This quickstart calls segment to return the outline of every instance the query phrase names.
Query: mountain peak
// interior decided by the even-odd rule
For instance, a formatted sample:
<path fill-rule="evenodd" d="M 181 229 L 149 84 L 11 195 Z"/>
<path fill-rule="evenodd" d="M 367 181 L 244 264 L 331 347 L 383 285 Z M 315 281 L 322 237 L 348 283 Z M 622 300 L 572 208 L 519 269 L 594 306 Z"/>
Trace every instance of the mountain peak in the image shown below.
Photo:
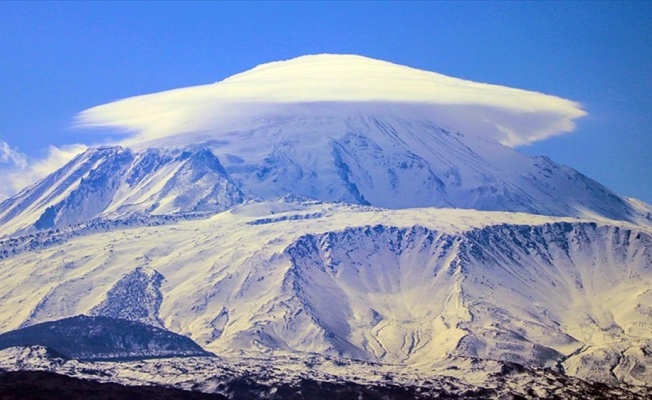
<path fill-rule="evenodd" d="M 54 229 L 83 223 L 99 217 L 122 217 L 140 213 L 151 214 L 169 214 L 189 212 L 222 211 L 242 202 L 244 196 L 231 179 L 219 160 L 210 150 L 191 146 L 165 149 L 155 148 L 137 151 L 118 146 L 111 147 L 89 148 L 62 168 L 26 190 L 0 204 L 0 224 L 6 233 L 24 233 L 36 230 Z"/>

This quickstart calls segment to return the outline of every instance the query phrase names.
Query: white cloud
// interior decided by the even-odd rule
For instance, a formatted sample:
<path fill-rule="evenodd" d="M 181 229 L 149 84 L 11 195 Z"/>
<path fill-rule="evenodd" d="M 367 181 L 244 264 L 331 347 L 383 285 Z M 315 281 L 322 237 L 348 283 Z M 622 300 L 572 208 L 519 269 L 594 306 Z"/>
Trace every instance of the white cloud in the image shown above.
<path fill-rule="evenodd" d="M 95 107 L 81 113 L 78 117 L 78 125 L 86 127 L 106 127 L 121 129 L 128 135 L 123 144 L 128 144 L 187 133 L 210 130 L 214 132 L 237 128 L 250 123 L 254 116 L 299 103 L 342 102 L 396 103 L 418 105 L 424 116 L 439 124 L 469 134 L 474 134 L 495 139 L 509 146 L 523 145 L 574 130 L 574 120 L 587 114 L 578 103 L 550 95 L 500 86 L 473 82 L 354 55 L 316 55 L 265 64 L 217 83 L 134 97 Z"/>
<path fill-rule="evenodd" d="M 77 144 L 69 145 L 61 147 L 49 146 L 47 154 L 43 158 L 35 159 L 31 159 L 19 151 L 10 147 L 6 142 L 0 141 L 0 201 L 15 194 L 24 188 L 34 183 L 55 171 L 87 148 L 87 145 Z"/>
<path fill-rule="evenodd" d="M 11 167 L 24 168 L 27 164 L 27 157 L 22 153 L 15 149 L 11 148 L 9 144 L 3 141 L 0 141 L 0 165 L 7 165 Z"/>

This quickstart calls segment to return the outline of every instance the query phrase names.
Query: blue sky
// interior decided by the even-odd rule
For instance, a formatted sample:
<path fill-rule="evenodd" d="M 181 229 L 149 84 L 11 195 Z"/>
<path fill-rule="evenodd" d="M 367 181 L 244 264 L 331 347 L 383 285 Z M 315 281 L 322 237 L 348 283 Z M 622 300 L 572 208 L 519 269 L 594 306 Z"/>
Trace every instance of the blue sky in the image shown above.
<path fill-rule="evenodd" d="M 92 132 L 72 128 L 73 117 L 84 109 L 126 97 L 218 81 L 262 63 L 318 53 L 353 53 L 470 80 L 537 91 L 581 102 L 590 115 L 579 120 L 577 131 L 520 148 L 528 154 L 541 154 L 575 168 L 620 193 L 652 202 L 652 39 L 652 4 L 645 2 L 331 2 L 194 3 L 118 2 L 0 2 L 0 140 L 30 160 L 45 156 L 49 145 L 91 144 L 101 139 Z"/>

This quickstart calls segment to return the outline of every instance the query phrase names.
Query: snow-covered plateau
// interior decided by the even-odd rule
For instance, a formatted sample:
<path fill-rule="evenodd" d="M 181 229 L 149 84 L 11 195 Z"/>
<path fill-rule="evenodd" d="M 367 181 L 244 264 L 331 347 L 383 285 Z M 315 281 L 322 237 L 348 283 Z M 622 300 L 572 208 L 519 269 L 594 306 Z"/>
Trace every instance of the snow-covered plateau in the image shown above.
<path fill-rule="evenodd" d="M 272 396 L 277 386 L 305 379 L 334 383 L 402 385 L 432 394 L 579 398 L 583 397 L 642 398 L 650 395 L 652 376 L 652 206 L 617 194 L 580 173 L 544 157 L 528 157 L 505 145 L 517 143 L 525 114 L 537 120 L 537 135 L 550 136 L 553 129 L 568 130 L 573 119 L 584 114 L 573 103 L 545 95 L 467 82 L 357 56 L 314 56 L 265 65 L 213 85 L 133 98 L 89 110 L 82 115 L 87 124 L 128 128 L 139 133 L 132 142 L 88 149 L 59 170 L 0 204 L 0 333 L 5 333 L 78 315 L 125 320 L 186 336 L 216 357 L 169 358 L 115 363 L 64 359 L 40 347 L 11 347 L 0 351 L 0 370 L 48 370 L 72 376 L 131 384 L 144 383 L 233 395 L 228 382 L 245 377 L 259 385 L 260 395 Z M 385 88 L 364 90 L 384 76 L 391 78 Z M 295 99 L 303 86 L 311 88 L 309 98 Z M 158 118 L 132 114 L 160 110 Z M 498 131 L 486 138 L 474 128 Z M 276 92 L 281 82 L 292 90 Z M 453 95 L 456 105 L 441 103 Z M 502 103 L 488 103 L 498 93 Z M 541 121 L 554 119 L 553 128 Z"/>

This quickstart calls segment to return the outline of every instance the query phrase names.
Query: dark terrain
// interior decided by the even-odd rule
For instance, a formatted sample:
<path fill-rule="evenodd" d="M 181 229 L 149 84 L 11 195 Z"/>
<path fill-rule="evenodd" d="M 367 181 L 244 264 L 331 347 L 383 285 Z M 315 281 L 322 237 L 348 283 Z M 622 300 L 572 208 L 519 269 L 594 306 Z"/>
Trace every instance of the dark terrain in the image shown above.
<path fill-rule="evenodd" d="M 114 318 L 99 316 L 92 317 L 80 315 L 55 321 L 46 322 L 0 334 L 0 349 L 18 346 L 28 346 L 41 345 L 65 357 L 83 360 L 120 360 L 138 358 L 148 358 L 186 356 L 212 356 L 189 338 L 166 330 L 137 322 Z"/>
<path fill-rule="evenodd" d="M 114 383 L 102 383 L 84 379 L 73 378 L 45 371 L 0 372 L 0 400 L 88 400 L 129 399 L 165 400 L 169 399 L 182 400 L 218 400 L 225 399 L 248 400 L 260 399 L 295 400 L 328 400 L 351 399 L 374 400 L 441 399 L 540 399 L 533 391 L 526 396 L 516 394 L 507 396 L 492 389 L 481 388 L 456 394 L 451 394 L 439 389 L 397 385 L 391 383 L 366 386 L 350 382 L 323 382 L 307 379 L 291 384 L 283 383 L 271 386 L 258 383 L 248 378 L 240 378 L 218 386 L 218 390 L 225 394 L 210 394 L 164 387 L 146 386 L 125 386 Z M 547 397 L 549 399 L 644 399 L 647 397 L 630 394 L 623 395 L 623 391 L 616 395 L 607 385 L 597 384 L 590 384 L 583 387 L 581 392 L 570 393 L 562 391 Z"/>

